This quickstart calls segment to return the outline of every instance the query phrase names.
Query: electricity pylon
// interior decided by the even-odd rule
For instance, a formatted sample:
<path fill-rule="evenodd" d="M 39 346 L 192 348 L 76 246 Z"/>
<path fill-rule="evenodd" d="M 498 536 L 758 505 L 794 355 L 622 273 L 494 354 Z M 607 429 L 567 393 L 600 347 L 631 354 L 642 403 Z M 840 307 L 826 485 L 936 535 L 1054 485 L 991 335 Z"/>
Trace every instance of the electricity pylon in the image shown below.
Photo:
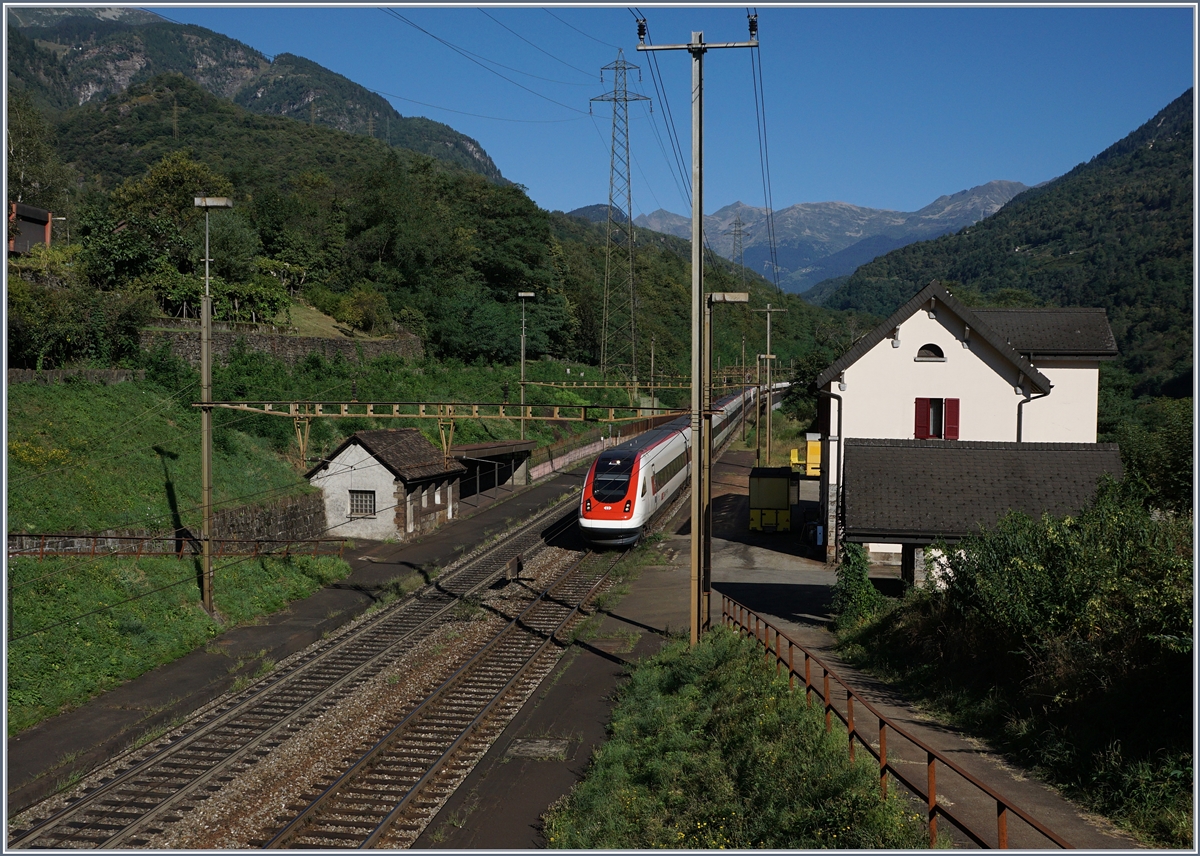
<path fill-rule="evenodd" d="M 601 371 L 606 375 L 611 371 L 627 372 L 636 386 L 636 342 L 634 262 L 634 239 L 632 219 L 628 117 L 628 102 L 651 100 L 637 93 L 629 94 L 627 87 L 627 71 L 639 67 L 624 61 L 623 51 L 619 50 L 617 60 L 603 67 L 602 71 L 613 71 L 614 91 L 591 99 L 592 102 L 607 101 L 613 104 L 612 139 L 610 161 L 610 188 L 608 204 L 606 258 L 601 343 Z"/>
<path fill-rule="evenodd" d="M 741 269 L 741 276 L 743 287 L 745 286 L 745 275 L 743 245 L 743 229 L 744 223 L 740 219 L 740 215 L 735 215 L 735 219 L 732 230 L 733 244 L 733 249 L 732 254 Z"/>

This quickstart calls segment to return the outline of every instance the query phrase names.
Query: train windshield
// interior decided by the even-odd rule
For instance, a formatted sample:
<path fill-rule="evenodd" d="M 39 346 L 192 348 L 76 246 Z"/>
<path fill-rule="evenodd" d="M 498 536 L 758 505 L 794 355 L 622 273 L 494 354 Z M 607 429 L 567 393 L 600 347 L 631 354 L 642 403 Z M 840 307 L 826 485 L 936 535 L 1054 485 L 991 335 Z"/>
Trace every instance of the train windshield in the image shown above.
<path fill-rule="evenodd" d="M 599 502 L 615 502 L 625 498 L 634 464 L 635 453 L 630 452 L 613 455 L 603 455 L 597 461 L 592 490 L 593 497 Z"/>

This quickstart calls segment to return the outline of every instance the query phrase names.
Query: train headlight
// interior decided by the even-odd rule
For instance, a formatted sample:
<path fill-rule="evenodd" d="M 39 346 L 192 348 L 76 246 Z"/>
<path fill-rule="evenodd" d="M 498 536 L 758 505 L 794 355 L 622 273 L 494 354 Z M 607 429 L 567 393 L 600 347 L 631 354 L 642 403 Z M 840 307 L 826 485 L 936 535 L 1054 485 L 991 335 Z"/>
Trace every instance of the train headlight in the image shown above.
<path fill-rule="evenodd" d="M 631 500 L 626 500 L 624 507 L 624 512 L 629 513 L 631 509 Z"/>
<path fill-rule="evenodd" d="M 592 503 L 590 497 L 585 502 L 585 512 L 591 512 L 592 508 Z"/>

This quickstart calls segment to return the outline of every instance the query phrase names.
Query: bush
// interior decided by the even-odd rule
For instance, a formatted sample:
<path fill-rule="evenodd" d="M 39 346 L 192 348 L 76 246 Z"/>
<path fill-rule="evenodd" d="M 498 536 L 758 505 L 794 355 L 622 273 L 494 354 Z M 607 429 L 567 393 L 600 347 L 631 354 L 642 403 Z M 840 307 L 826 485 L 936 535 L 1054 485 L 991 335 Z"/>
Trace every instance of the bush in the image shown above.
<path fill-rule="evenodd" d="M 545 833 L 551 846 L 562 848 L 915 848 L 927 845 L 927 829 L 920 817 L 905 813 L 898 797 L 881 798 L 876 770 L 863 752 L 856 764 L 849 761 L 844 735 L 826 733 L 820 708 L 806 706 L 804 693 L 794 693 L 767 665 L 753 642 L 719 626 L 691 650 L 681 641 L 636 666 L 621 694 L 609 727 L 610 739 L 596 752 L 586 778 L 546 816 Z"/>
<path fill-rule="evenodd" d="M 885 604 L 885 598 L 871 583 L 868 576 L 869 565 L 866 551 L 861 544 L 847 543 L 844 548 L 842 560 L 838 567 L 836 582 L 833 589 L 832 610 L 836 617 L 835 626 L 840 629 L 853 626 L 875 614 Z"/>
<path fill-rule="evenodd" d="M 895 608 L 843 634 L 842 644 L 864 664 L 900 680 L 908 690 L 938 705 L 963 725 L 989 737 L 1023 763 L 1039 769 L 1073 796 L 1164 846 L 1192 847 L 1192 731 L 1193 552 L 1191 519 L 1148 509 L 1146 485 L 1131 478 L 1118 483 L 1108 478 L 1078 517 L 1034 519 L 1011 513 L 990 530 L 943 549 L 942 571 Z"/>

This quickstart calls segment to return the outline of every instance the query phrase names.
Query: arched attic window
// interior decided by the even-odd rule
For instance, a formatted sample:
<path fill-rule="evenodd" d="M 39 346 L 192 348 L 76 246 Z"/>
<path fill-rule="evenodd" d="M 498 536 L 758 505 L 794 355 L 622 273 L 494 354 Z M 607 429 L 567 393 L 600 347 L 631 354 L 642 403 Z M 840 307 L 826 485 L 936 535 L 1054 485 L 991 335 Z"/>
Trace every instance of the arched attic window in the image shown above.
<path fill-rule="evenodd" d="M 935 344 L 930 343 L 921 346 L 914 361 L 945 361 L 945 355 L 941 348 Z"/>

